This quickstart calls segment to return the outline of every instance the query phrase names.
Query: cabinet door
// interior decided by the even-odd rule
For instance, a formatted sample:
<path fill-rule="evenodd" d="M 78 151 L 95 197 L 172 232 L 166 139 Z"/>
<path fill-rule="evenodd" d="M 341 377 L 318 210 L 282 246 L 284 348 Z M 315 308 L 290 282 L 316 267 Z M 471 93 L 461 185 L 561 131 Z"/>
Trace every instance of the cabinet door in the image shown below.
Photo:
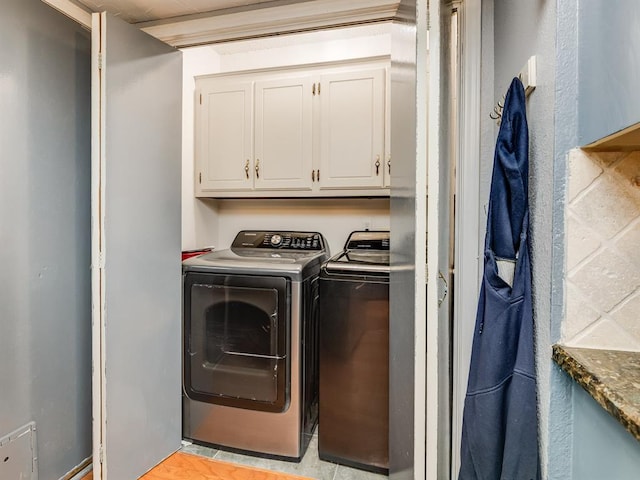
<path fill-rule="evenodd" d="M 230 190 L 239 191 L 253 189 L 253 174 L 252 151 L 253 133 L 252 128 L 253 82 L 249 81 L 222 79 L 199 80 L 196 95 L 199 102 L 196 106 L 196 192 L 203 192 L 215 190 Z"/>
<path fill-rule="evenodd" d="M 384 175 L 384 117 L 385 103 L 384 92 L 385 68 L 321 76 L 321 86 L 320 175 L 320 188 L 361 188 L 382 187 Z"/>
<path fill-rule="evenodd" d="M 255 144 L 254 183 L 256 189 L 287 189 L 310 190 L 312 183 L 311 177 L 312 169 L 312 82 L 310 76 L 298 78 L 256 82 L 255 89 Z"/>
<path fill-rule="evenodd" d="M 390 73 L 388 68 L 385 73 L 385 80 L 387 87 L 385 90 L 385 134 L 384 148 L 385 152 L 384 157 L 384 180 L 383 185 L 386 189 L 391 187 L 391 127 L 390 114 Z"/>
<path fill-rule="evenodd" d="M 92 233 L 93 415 L 93 478 L 114 480 L 138 478 L 180 447 L 181 433 L 181 269 L 180 262 L 182 90 L 182 53 L 112 15 L 95 13 L 93 17 L 92 78 Z"/>

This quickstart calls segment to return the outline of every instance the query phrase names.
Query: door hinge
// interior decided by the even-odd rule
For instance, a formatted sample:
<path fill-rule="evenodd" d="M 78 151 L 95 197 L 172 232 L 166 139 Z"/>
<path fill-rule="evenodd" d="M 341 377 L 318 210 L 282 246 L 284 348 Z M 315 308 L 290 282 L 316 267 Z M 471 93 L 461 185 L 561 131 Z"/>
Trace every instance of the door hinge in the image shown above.
<path fill-rule="evenodd" d="M 101 70 L 102 70 L 103 66 L 103 55 L 101 51 L 99 54 L 98 52 L 97 62 L 98 60 L 98 69 Z"/>
<path fill-rule="evenodd" d="M 441 271 L 438 272 L 439 279 L 442 282 L 439 282 L 438 295 L 438 306 L 440 307 L 443 302 L 447 296 L 448 292 L 448 284 L 447 280 Z M 439 286 L 441 285 L 442 287 Z"/>
<path fill-rule="evenodd" d="M 99 460 L 100 464 L 103 464 L 104 462 L 104 446 L 102 445 L 100 445 L 99 452 Z"/>

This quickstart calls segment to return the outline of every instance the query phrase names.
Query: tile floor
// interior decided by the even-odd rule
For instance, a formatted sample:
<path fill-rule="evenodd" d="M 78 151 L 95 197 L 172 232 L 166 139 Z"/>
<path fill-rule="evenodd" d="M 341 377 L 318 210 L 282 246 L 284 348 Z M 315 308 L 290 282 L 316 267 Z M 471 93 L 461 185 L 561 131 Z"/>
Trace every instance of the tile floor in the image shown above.
<path fill-rule="evenodd" d="M 305 454 L 301 462 L 297 463 L 239 454 L 183 442 L 182 451 L 228 462 L 308 477 L 320 480 L 387 480 L 387 476 L 339 465 L 319 459 L 317 432 L 312 438 Z"/>

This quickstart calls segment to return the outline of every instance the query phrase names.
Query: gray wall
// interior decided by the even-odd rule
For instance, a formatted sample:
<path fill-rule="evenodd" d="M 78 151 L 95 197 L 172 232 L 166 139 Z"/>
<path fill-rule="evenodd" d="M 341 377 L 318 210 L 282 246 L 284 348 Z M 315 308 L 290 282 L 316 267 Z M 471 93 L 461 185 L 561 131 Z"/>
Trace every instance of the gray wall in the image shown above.
<path fill-rule="evenodd" d="M 565 267 L 565 195 L 568 171 L 567 166 L 567 153 L 577 145 L 578 119 L 578 57 L 576 53 L 578 37 L 577 20 L 577 11 L 578 0 L 565 0 L 558 3 L 557 21 L 555 125 L 555 141 L 553 184 L 553 220 L 552 233 L 555 240 L 552 247 L 553 259 L 550 290 L 551 298 L 550 338 L 552 344 L 560 339 L 562 322 L 565 315 L 565 298 L 564 289 Z M 574 382 L 554 364 L 550 370 L 548 434 L 547 439 L 548 478 L 571 478 L 573 465 L 572 459 L 573 425 L 574 427 L 572 395 Z"/>
<path fill-rule="evenodd" d="M 640 471 L 640 443 L 610 415 L 587 393 L 574 382 L 573 388 L 574 422 L 574 436 L 575 440 L 573 448 L 574 467 L 573 476 L 564 478 L 572 478 L 576 480 L 625 480 L 637 478 Z"/>
<path fill-rule="evenodd" d="M 90 261 L 90 35 L 39 0 L 3 0 L 0 4 L 0 246 L 0 353 L 0 437 L 32 420 L 36 421 L 40 480 L 57 479 L 91 455 Z"/>
<path fill-rule="evenodd" d="M 640 78 L 640 8 L 635 0 L 617 0 L 613 9 L 611 3 L 604 0 L 592 1 L 583 4 L 577 0 L 564 0 L 558 4 L 557 70 L 556 85 L 555 180 L 554 237 L 564 238 L 564 192 L 567 179 L 566 155 L 571 148 L 587 144 L 640 121 L 640 98 L 636 93 Z M 564 373 L 554 366 L 551 373 L 551 407 L 549 439 L 549 478 L 573 478 L 582 480 L 609 478 L 613 480 L 635 478 L 640 467 L 640 452 L 637 441 Z M 562 287 L 564 276 L 564 244 L 555 241 L 552 298 L 551 339 L 556 342 L 560 337 L 560 327 L 564 316 Z"/>
<path fill-rule="evenodd" d="M 556 243 L 562 244 L 564 239 L 553 237 L 554 189 L 554 126 L 555 82 L 556 2 L 540 0 L 521 2 L 505 0 L 483 1 L 483 15 L 494 13 L 491 18 L 483 19 L 483 27 L 493 28 L 493 51 L 486 51 L 483 47 L 483 69 L 491 66 L 493 61 L 493 84 L 482 84 L 483 105 L 489 104 L 493 106 L 505 93 L 513 77 L 517 75 L 530 56 L 537 55 L 537 87 L 526 102 L 530 137 L 530 184 L 529 188 L 530 208 L 530 243 L 533 283 L 533 303 L 536 332 L 537 363 L 541 449 L 543 473 L 546 469 L 549 421 L 551 320 L 551 292 L 553 265 L 553 248 Z M 482 119 L 483 123 L 480 195 L 482 205 L 480 214 L 484 224 L 486 220 L 485 206 L 488 199 L 493 158 L 493 150 L 498 127 L 488 116 L 492 109 L 488 109 Z"/>
<path fill-rule="evenodd" d="M 541 454 L 545 478 L 605 478 L 592 473 L 600 471 L 590 459 L 598 459 L 598 452 L 616 459 L 606 464 L 615 468 L 607 473 L 606 478 L 632 478 L 637 472 L 637 445 L 632 437 L 619 429 L 615 422 L 550 361 L 550 346 L 560 339 L 560 329 L 564 316 L 564 211 L 567 174 L 566 157 L 570 149 L 593 141 L 640 121 L 640 99 L 634 93 L 640 79 L 640 58 L 638 54 L 640 38 L 640 10 L 633 0 L 617 1 L 615 7 L 603 0 L 580 4 L 577 0 L 514 2 L 506 0 L 488 0 L 483 3 L 483 29 L 494 28 L 492 40 L 483 30 L 483 65 L 494 65 L 490 74 L 483 74 L 483 106 L 488 104 L 488 94 L 500 99 L 510 79 L 531 55 L 536 54 L 538 62 L 538 86 L 529 99 L 527 107 L 530 133 L 530 155 L 531 246 L 533 270 L 534 312 L 536 322 Z M 481 198 L 487 198 L 490 179 L 489 153 L 498 128 L 483 118 Z M 597 439 L 602 430 L 607 441 Z"/>
<path fill-rule="evenodd" d="M 637 0 L 617 0 L 613 2 L 605 0 L 593 0 L 586 2 L 580 2 L 578 12 L 579 42 L 578 49 L 580 82 L 578 83 L 579 145 L 585 145 L 640 121 L 640 96 L 637 92 L 640 84 L 640 11 Z"/>

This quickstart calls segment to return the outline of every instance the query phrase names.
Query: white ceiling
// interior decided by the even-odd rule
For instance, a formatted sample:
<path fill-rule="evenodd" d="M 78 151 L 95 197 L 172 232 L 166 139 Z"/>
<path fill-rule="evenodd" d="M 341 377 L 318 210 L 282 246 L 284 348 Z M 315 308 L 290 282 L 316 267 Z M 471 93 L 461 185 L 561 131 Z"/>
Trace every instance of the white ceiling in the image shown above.
<path fill-rule="evenodd" d="M 282 4 L 284 2 L 271 0 L 75 0 L 92 11 L 106 11 L 120 17 L 130 23 L 136 23 L 159 20 L 175 17 L 232 9 L 240 10 L 255 6 L 262 3 Z M 299 0 L 291 3 L 300 3 L 309 0 Z"/>
<path fill-rule="evenodd" d="M 91 12 L 106 11 L 136 25 L 142 30 L 171 45 L 179 48 L 238 40 L 257 39 L 269 36 L 315 31 L 350 26 L 386 22 L 396 19 L 401 0 L 41 0 L 91 29 Z"/>

